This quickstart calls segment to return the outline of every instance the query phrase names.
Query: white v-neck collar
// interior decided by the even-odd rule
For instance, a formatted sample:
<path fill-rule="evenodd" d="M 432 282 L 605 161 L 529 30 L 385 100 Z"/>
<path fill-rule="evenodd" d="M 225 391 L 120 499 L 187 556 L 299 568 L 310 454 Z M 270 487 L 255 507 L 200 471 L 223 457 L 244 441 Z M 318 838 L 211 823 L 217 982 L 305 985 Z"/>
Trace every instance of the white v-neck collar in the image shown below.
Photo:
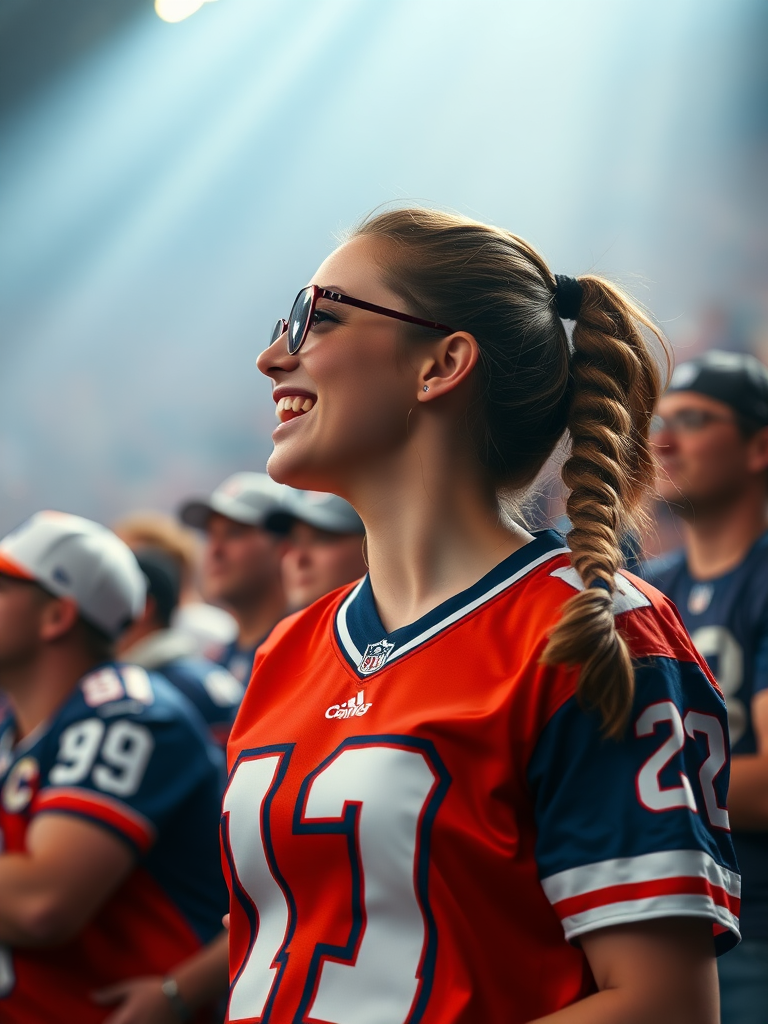
<path fill-rule="evenodd" d="M 371 675 L 422 645 L 514 584 L 545 562 L 568 552 L 563 536 L 546 529 L 535 534 L 534 539 L 501 562 L 474 585 L 448 599 L 413 623 L 387 633 L 378 615 L 369 577 L 364 577 L 345 599 L 337 610 L 335 621 L 336 636 L 340 648 L 349 664 L 361 678 Z"/>

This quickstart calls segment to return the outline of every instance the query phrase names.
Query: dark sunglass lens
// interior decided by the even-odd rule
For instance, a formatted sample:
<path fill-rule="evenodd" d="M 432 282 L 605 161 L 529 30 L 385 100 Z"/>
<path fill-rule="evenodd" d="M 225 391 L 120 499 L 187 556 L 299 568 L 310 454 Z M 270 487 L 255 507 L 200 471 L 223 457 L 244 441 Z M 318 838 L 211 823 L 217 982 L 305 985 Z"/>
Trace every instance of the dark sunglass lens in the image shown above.
<path fill-rule="evenodd" d="M 312 303 L 313 294 L 311 288 L 305 288 L 299 293 L 291 311 L 288 327 L 288 350 L 290 354 L 295 354 L 300 348 L 305 336 Z"/>
<path fill-rule="evenodd" d="M 287 328 L 287 322 L 281 318 L 276 323 L 273 329 L 270 339 L 270 345 L 274 344 L 285 332 Z"/>

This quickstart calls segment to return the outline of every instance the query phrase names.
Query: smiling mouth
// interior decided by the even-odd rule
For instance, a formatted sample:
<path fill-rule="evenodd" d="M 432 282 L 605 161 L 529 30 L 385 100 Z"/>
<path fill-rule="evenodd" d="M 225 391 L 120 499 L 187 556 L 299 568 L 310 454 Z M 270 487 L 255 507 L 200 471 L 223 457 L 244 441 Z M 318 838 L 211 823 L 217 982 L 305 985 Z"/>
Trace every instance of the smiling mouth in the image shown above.
<path fill-rule="evenodd" d="M 279 399 L 276 404 L 276 415 L 279 421 L 283 423 L 303 415 L 310 411 L 316 403 L 316 398 L 305 396 L 292 396 L 288 395 Z"/>

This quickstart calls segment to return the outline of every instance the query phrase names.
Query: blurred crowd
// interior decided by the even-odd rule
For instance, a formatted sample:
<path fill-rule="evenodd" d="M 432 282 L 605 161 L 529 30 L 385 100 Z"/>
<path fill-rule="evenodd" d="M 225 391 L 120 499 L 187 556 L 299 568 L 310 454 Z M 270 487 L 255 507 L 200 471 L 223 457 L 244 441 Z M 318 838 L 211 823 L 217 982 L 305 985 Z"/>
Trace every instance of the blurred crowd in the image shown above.
<path fill-rule="evenodd" d="M 0 855 L 0 1020 L 11 1022 L 74 1020 L 125 1024 L 222 1019 L 227 984 L 225 895 L 219 863 L 218 830 L 226 773 L 223 752 L 261 641 L 287 617 L 366 574 L 364 524 L 351 506 L 335 495 L 292 490 L 257 472 L 237 472 L 207 496 L 184 501 L 176 516 L 149 510 L 128 513 L 108 528 L 68 514 L 40 512 L 0 542 L 0 684 L 5 717 L 0 722 L 3 851 Z M 768 1000 L 768 809 L 764 795 L 768 779 L 768 550 L 768 372 L 753 356 L 711 351 L 677 367 L 653 425 L 665 519 L 650 523 L 649 542 L 627 538 L 627 562 L 671 598 L 728 699 L 734 760 L 731 814 L 744 876 L 743 915 L 745 957 L 731 998 Z M 657 555 L 660 535 L 679 540 L 679 550 L 659 561 L 643 562 L 642 547 Z M 763 986 L 754 997 L 745 976 Z M 727 1019 L 749 1021 L 748 1009 Z"/>

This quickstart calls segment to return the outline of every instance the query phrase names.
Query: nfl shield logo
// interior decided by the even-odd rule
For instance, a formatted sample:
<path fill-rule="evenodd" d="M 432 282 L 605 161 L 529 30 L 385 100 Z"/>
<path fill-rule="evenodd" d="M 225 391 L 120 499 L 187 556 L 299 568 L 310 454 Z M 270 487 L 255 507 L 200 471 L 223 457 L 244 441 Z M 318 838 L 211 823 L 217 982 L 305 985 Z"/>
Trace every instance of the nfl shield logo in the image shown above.
<path fill-rule="evenodd" d="M 361 674 L 366 675 L 372 674 L 381 668 L 386 662 L 391 653 L 394 649 L 395 645 L 384 640 L 368 645 L 358 666 L 358 670 Z"/>
<path fill-rule="evenodd" d="M 688 601 L 688 609 L 691 613 L 696 615 L 701 614 L 706 611 L 710 604 L 714 593 L 714 588 L 711 584 L 705 583 L 701 583 L 693 586 L 689 594 Z"/>

